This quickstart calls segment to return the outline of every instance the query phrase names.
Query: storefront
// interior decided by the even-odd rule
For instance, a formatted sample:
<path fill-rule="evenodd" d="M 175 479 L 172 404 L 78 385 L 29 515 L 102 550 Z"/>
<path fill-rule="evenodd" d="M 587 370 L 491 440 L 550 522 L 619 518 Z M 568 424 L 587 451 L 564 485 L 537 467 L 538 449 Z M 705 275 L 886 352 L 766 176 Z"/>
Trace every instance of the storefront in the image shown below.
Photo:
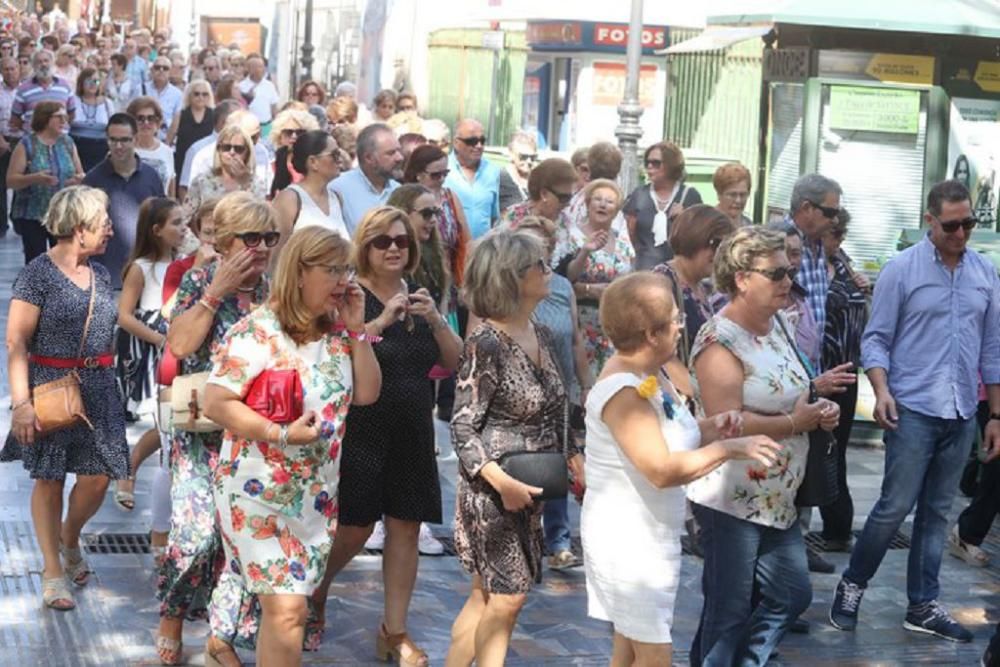
<path fill-rule="evenodd" d="M 577 21 L 547 21 L 527 22 L 527 43 L 529 50 L 524 77 L 524 92 L 521 125 L 526 128 L 536 128 L 549 149 L 566 151 L 601 140 L 614 140 L 614 130 L 619 121 L 617 107 L 623 98 L 626 69 L 625 54 L 629 28 L 626 24 Z M 661 139 L 663 131 L 667 78 L 663 60 L 653 56 L 654 52 L 668 44 L 668 28 L 664 26 L 645 26 L 642 34 L 643 54 L 640 75 L 640 102 L 644 108 L 641 122 L 644 144 Z"/>

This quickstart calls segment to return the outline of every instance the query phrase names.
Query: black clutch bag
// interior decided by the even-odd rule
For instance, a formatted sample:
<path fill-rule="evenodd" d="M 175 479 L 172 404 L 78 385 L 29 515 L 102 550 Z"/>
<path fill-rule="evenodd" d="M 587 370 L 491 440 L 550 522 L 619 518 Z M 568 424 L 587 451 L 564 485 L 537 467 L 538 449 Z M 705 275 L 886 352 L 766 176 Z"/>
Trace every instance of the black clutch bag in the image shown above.
<path fill-rule="evenodd" d="M 535 496 L 536 500 L 546 500 L 565 499 L 568 492 L 568 468 L 564 453 L 560 451 L 524 451 L 505 454 L 497 461 L 501 468 L 510 476 L 527 485 L 542 488 L 544 492 L 539 496 Z"/>

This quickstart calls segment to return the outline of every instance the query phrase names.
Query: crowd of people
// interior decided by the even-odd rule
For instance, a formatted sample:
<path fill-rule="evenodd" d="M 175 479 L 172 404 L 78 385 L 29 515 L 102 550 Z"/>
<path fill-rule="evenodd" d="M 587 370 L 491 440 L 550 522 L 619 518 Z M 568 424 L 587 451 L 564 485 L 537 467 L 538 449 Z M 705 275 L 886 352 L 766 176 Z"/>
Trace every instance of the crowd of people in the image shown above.
<path fill-rule="evenodd" d="M 433 418 L 449 422 L 458 468 L 454 548 L 471 579 L 469 597 L 456 613 L 446 665 L 503 665 L 519 613 L 544 570 L 584 566 L 590 616 L 612 623 L 611 665 L 669 665 L 683 532 L 704 561 L 702 610 L 690 657 L 693 665 L 765 664 L 813 600 L 809 573 L 835 569 L 802 539 L 818 506 L 826 550 L 852 553 L 829 614 L 834 627 L 853 631 L 863 596 L 902 520 L 916 506 L 908 574 L 906 628 L 960 642 L 973 638 L 939 603 L 938 573 L 945 547 L 974 566 L 989 560 L 980 545 L 997 511 L 995 469 L 987 465 L 972 504 L 951 532 L 946 519 L 980 420 L 987 459 L 1000 455 L 1000 283 L 995 266 L 965 247 L 974 225 L 968 191 L 954 180 L 936 184 L 927 196 L 927 237 L 886 264 L 874 288 L 841 248 L 851 222 L 835 180 L 809 173 L 795 183 L 785 221 L 759 226 L 746 211 L 753 178 L 741 163 L 724 164 L 714 174 L 715 206 L 686 177 L 683 151 L 665 140 L 642 152 L 643 184 L 627 193 L 618 184 L 624 156 L 610 141 L 541 160 L 536 132 L 518 129 L 507 143 L 507 166 L 486 157 L 487 135 L 480 121 L 424 119 L 412 92 L 383 90 L 367 105 L 347 81 L 331 92 L 307 80 L 284 102 L 262 56 L 216 45 L 183 53 L 164 30 L 130 32 L 19 15 L 0 35 L 0 234 L 13 222 L 26 262 L 13 287 L 7 334 L 12 423 L 0 460 L 20 460 L 35 481 L 30 508 L 43 561 L 42 598 L 46 607 L 67 612 L 92 573 L 79 540 L 114 481 L 113 500 L 126 513 L 135 509 L 136 470 L 158 451 L 150 525 L 160 617 L 154 646 L 163 665 L 182 664 L 185 624 L 208 619 L 206 665 L 238 665 L 237 648 L 256 649 L 259 665 L 294 665 L 323 641 L 329 586 L 364 547 L 383 550 L 384 610 L 375 637 L 376 656 L 410 666 L 427 666 L 429 657 L 406 627 L 421 554 L 442 553 L 428 525 L 444 523 Z M 882 494 L 856 543 L 846 462 L 862 367 L 871 381 L 887 447 Z M 571 550 L 570 495 L 580 501 L 583 560 Z M 129 449 L 126 425 L 148 417 L 156 424 Z M 77 477 L 64 509 L 66 474 Z"/>

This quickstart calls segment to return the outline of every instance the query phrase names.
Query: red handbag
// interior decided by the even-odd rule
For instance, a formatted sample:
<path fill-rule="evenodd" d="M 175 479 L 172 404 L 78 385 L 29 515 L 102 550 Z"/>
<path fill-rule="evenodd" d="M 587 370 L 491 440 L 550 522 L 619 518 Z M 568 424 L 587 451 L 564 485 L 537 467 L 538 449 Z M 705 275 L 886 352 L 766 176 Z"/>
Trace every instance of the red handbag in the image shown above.
<path fill-rule="evenodd" d="M 257 376 L 251 384 L 244 401 L 251 409 L 275 423 L 282 424 L 290 424 L 303 415 L 303 392 L 301 380 L 298 371 L 294 369 L 269 369 Z"/>

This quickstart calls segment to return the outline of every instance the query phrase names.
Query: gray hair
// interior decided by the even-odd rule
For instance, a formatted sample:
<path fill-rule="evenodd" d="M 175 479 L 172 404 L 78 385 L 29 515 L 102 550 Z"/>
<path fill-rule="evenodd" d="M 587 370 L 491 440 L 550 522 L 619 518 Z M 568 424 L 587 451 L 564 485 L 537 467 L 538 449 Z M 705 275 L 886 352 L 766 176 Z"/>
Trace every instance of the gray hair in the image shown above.
<path fill-rule="evenodd" d="M 32 56 L 31 61 L 33 69 L 38 67 L 39 60 L 43 55 L 47 55 L 54 60 L 55 56 L 52 52 L 46 49 L 42 48 L 35 51 Z"/>
<path fill-rule="evenodd" d="M 520 284 L 526 270 L 539 261 L 546 258 L 546 250 L 538 235 L 528 231 L 515 231 L 503 229 L 491 232 L 477 242 L 469 256 L 464 274 L 463 297 L 471 312 L 481 318 L 503 319 L 515 312 L 519 305 Z"/>
<path fill-rule="evenodd" d="M 516 144 L 529 145 L 533 147 L 537 150 L 537 142 L 536 137 L 534 134 L 522 129 L 517 129 L 512 135 L 508 147 L 512 149 Z"/>
<path fill-rule="evenodd" d="M 764 225 L 764 229 L 782 234 L 786 236 L 795 235 L 799 233 L 794 226 L 795 225 L 790 224 L 784 220 L 774 220 Z"/>
<path fill-rule="evenodd" d="M 359 133 L 356 143 L 356 155 L 359 162 L 366 156 L 377 152 L 377 141 L 379 134 L 384 133 L 393 134 L 392 130 L 386 125 L 381 123 L 374 123 L 367 126 Z"/>
<path fill-rule="evenodd" d="M 92 228 L 106 220 L 107 216 L 108 197 L 102 190 L 81 185 L 67 187 L 59 191 L 52 197 L 44 219 L 44 227 L 55 238 L 71 237 L 78 227 Z"/>
<path fill-rule="evenodd" d="M 790 205 L 790 212 L 794 215 L 806 201 L 821 203 L 826 196 L 831 192 L 842 195 L 842 187 L 834 180 L 818 174 L 807 174 L 797 180 L 793 188 Z"/>

